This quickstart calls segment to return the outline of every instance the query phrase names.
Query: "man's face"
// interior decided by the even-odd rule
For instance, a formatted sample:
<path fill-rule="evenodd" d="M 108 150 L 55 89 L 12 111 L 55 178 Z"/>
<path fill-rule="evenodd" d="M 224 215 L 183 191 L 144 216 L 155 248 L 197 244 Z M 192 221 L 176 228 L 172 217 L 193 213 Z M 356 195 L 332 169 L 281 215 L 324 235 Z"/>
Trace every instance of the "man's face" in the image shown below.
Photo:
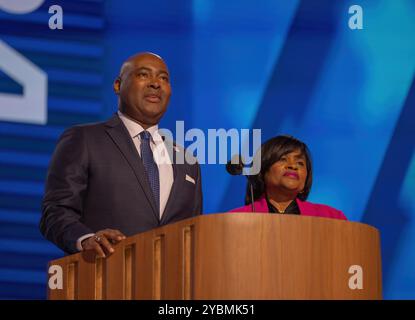
<path fill-rule="evenodd" d="M 121 105 L 121 111 L 125 113 L 145 126 L 151 126 L 157 124 L 166 111 L 170 99 L 171 91 L 168 69 L 163 60 L 152 54 L 141 54 L 129 60 L 123 69 L 120 78 L 115 81 L 114 86 L 117 92 L 117 81 L 119 81 L 118 86 L 118 92 Z"/>

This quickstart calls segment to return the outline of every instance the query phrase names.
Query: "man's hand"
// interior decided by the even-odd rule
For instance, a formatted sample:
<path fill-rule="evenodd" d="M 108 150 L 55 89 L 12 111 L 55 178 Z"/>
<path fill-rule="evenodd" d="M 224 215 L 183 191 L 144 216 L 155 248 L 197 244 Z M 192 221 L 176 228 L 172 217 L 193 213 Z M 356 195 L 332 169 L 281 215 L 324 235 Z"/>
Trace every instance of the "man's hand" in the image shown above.
<path fill-rule="evenodd" d="M 115 251 L 111 244 L 115 244 L 122 240 L 126 238 L 119 230 L 106 229 L 99 231 L 93 236 L 82 241 L 81 245 L 82 245 L 83 250 L 94 250 L 98 256 L 105 258 L 107 253 L 107 256 Z"/>

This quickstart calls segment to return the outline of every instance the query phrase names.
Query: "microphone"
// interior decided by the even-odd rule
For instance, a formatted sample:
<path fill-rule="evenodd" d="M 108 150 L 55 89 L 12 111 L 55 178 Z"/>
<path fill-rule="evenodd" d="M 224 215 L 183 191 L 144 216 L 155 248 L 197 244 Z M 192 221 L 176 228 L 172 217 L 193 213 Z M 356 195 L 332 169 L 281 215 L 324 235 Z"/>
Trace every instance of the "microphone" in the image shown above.
<path fill-rule="evenodd" d="M 232 159 L 227 162 L 226 167 L 227 172 L 232 175 L 241 175 L 243 171 L 244 165 L 245 167 L 244 161 L 241 155 L 237 154 L 232 157 Z M 255 212 L 254 199 L 253 184 L 251 180 L 249 175 L 246 175 L 247 181 L 248 179 L 248 184 L 250 188 L 251 208 L 252 212 Z"/>
<path fill-rule="evenodd" d="M 227 162 L 226 167 L 227 172 L 232 175 L 241 175 L 243 171 L 243 168 L 244 166 L 242 157 L 239 155 L 234 155 L 231 160 Z"/>

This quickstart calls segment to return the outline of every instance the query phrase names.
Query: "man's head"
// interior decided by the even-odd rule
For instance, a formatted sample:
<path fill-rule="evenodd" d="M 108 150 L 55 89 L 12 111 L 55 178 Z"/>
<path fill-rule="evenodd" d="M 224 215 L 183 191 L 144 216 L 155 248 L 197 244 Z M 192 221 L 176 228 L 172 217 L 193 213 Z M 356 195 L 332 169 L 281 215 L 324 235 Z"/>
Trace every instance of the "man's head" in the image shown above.
<path fill-rule="evenodd" d="M 125 61 L 121 68 L 120 74 L 115 80 L 113 85 L 115 93 L 119 96 L 118 103 L 120 111 L 132 118 L 141 124 L 145 129 L 158 123 L 165 112 L 170 98 L 171 92 L 168 69 L 162 58 L 156 54 L 150 53 L 141 53 L 131 57 Z"/>

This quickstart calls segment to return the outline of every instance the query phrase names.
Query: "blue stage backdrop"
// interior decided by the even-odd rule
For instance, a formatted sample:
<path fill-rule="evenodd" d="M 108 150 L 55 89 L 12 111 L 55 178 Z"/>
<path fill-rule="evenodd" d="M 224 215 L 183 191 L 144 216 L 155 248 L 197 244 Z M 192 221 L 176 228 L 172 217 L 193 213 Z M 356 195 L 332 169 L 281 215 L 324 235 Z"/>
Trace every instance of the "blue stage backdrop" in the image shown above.
<path fill-rule="evenodd" d="M 48 163 L 58 138 L 65 128 L 76 124 L 105 120 L 116 111 L 116 98 L 112 91 L 112 82 L 125 58 L 139 51 L 153 51 L 163 56 L 170 68 L 173 93 L 169 109 L 161 125 L 175 132 L 176 120 L 184 121 L 185 130 L 197 127 L 207 133 L 208 129 L 262 129 L 262 141 L 282 133 L 294 135 L 307 143 L 312 151 L 315 176 L 310 200 L 340 208 L 351 221 L 361 221 L 379 228 L 382 236 L 383 282 L 385 299 L 415 298 L 415 94 L 415 2 L 411 0 L 350 1 L 346 0 L 294 0 L 290 1 L 196 0 L 161 1 L 41 0 L 12 1 L 0 0 L 0 299 L 42 299 L 46 298 L 47 262 L 64 254 L 42 238 L 38 229 L 41 202 Z M 203 164 L 204 213 L 224 212 L 243 203 L 245 178 L 228 176 L 222 164 Z M 359 5 L 362 10 L 362 29 L 350 29 L 349 22 L 356 12 L 348 13 L 351 5 Z M 63 29 L 50 29 L 58 22 L 53 5 L 62 7 Z M 15 12 L 20 5 L 12 3 L 34 3 L 26 12 Z"/>

